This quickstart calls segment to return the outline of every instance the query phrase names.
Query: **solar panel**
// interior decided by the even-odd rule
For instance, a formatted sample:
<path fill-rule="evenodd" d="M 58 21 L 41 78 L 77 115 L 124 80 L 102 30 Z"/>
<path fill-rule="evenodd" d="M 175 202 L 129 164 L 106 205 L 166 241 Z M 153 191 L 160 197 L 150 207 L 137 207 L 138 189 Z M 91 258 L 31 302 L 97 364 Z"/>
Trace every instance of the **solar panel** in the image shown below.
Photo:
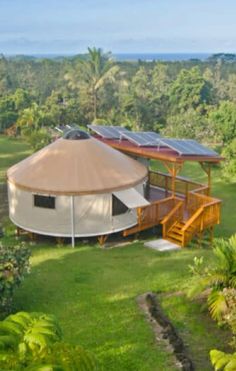
<path fill-rule="evenodd" d="M 126 128 L 118 126 L 110 126 L 92 125 L 88 125 L 89 128 L 97 134 L 102 137 L 106 139 L 120 139 L 121 135 L 121 133 L 129 131 Z"/>
<path fill-rule="evenodd" d="M 206 147 L 194 140 L 188 140 L 188 146 L 192 148 L 198 152 L 198 154 L 213 156 L 218 156 L 218 153 L 213 150 Z"/>
<path fill-rule="evenodd" d="M 159 145 L 160 137 L 159 135 L 153 132 L 122 132 L 122 136 L 131 142 L 139 146 L 157 146 Z"/>
<path fill-rule="evenodd" d="M 70 128 L 66 125 L 67 126 L 61 125 L 60 126 L 56 126 L 54 129 L 61 133 L 64 133 L 70 130 L 72 128 Z"/>
<path fill-rule="evenodd" d="M 144 135 L 145 133 L 145 138 L 150 139 L 152 142 L 157 140 L 158 142 L 161 137 L 161 135 L 154 132 L 143 132 Z"/>
<path fill-rule="evenodd" d="M 202 145 L 196 141 L 194 140 L 169 139 L 161 138 L 160 140 L 160 144 L 168 147 L 179 153 L 181 155 L 195 155 L 214 156 L 218 156 L 218 154 L 214 151 Z"/>

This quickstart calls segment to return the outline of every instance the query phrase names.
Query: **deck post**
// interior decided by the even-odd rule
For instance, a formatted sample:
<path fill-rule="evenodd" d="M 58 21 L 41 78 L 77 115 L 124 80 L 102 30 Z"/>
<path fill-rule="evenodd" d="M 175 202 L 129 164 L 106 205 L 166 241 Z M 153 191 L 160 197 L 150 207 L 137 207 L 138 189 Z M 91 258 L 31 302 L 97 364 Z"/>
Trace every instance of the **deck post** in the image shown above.
<path fill-rule="evenodd" d="M 74 214 L 74 197 L 72 194 L 71 199 L 71 243 L 73 249 L 75 246 L 75 231 Z"/>
<path fill-rule="evenodd" d="M 211 190 L 211 185 L 212 187 L 211 180 L 211 164 L 209 163 L 199 162 L 203 170 L 207 175 L 208 179 L 208 196 L 210 196 Z"/>

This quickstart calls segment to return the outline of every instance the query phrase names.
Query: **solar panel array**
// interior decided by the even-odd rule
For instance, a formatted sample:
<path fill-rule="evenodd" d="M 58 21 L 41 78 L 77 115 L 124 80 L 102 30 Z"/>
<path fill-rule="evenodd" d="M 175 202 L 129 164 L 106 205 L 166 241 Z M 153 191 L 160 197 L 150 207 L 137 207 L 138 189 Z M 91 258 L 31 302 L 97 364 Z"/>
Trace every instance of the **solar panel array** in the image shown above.
<path fill-rule="evenodd" d="M 160 135 L 152 131 L 148 132 L 132 132 L 123 127 L 119 126 L 88 125 L 89 129 L 96 133 L 98 135 L 105 139 L 126 140 L 140 147 L 154 147 L 158 148 L 162 147 L 171 149 L 176 152 L 180 155 L 184 155 L 213 156 L 219 156 L 216 152 L 206 147 L 194 140 L 182 139 L 169 139 L 161 137 Z"/>

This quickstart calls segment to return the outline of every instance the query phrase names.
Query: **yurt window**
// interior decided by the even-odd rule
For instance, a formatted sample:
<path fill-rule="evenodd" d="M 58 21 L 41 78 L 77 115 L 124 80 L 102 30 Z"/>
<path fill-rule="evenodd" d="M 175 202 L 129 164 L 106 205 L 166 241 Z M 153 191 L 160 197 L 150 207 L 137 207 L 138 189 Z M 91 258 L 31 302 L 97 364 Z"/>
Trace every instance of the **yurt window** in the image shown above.
<path fill-rule="evenodd" d="M 112 215 L 114 216 L 124 214 L 128 209 L 128 207 L 123 203 L 114 195 L 112 195 Z"/>
<path fill-rule="evenodd" d="M 55 209 L 55 197 L 50 196 L 38 195 L 34 195 L 34 206 L 37 207 L 53 209 Z"/>

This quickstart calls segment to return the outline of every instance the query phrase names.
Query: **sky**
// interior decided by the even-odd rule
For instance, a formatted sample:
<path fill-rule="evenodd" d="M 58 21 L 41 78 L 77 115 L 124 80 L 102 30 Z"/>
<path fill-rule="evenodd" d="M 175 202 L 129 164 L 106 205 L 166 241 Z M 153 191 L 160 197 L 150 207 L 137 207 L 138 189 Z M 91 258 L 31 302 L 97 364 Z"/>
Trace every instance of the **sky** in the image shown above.
<path fill-rule="evenodd" d="M 236 0 L 84 0 L 0 0 L 0 53 L 9 54 L 76 54 L 86 52 L 88 46 L 100 47 L 105 51 L 110 51 L 114 53 L 197 53 L 236 52 Z"/>

